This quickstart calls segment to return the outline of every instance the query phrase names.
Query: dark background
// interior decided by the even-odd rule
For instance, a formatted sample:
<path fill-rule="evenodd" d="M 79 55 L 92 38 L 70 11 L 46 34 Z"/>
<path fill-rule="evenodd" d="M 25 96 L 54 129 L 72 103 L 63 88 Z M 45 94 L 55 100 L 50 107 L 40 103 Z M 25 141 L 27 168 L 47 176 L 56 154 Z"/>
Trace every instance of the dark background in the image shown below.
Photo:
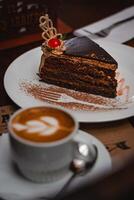
<path fill-rule="evenodd" d="M 60 3 L 60 7 L 58 12 L 58 16 L 69 25 L 75 29 L 91 23 L 96 21 L 121 10 L 132 5 L 134 5 L 134 0 L 61 0 Z M 84 12 L 84 16 L 83 14 Z"/>

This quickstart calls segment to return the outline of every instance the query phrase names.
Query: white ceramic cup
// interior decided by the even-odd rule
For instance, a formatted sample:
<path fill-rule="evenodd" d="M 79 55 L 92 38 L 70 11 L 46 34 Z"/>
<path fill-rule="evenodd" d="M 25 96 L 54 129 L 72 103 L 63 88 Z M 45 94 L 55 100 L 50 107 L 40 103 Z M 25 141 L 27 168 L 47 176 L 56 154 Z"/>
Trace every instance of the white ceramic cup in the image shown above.
<path fill-rule="evenodd" d="M 17 116 L 19 115 L 25 110 L 30 109 L 28 108 L 24 108 L 19 110 L 12 115 L 10 119 L 8 124 L 9 136 L 10 145 L 11 149 L 12 157 L 17 166 L 22 174 L 27 178 L 35 182 L 52 182 L 60 179 L 69 173 L 69 167 L 75 155 L 76 143 L 74 140 L 75 137 L 78 132 L 78 128 L 79 126 L 77 121 L 72 114 L 63 109 L 54 107 L 55 106 L 48 106 L 52 109 L 56 109 L 59 110 L 68 114 L 71 119 L 73 119 L 74 123 L 74 128 L 72 132 L 67 136 L 62 139 L 56 141 L 50 142 L 43 142 L 41 143 L 29 141 L 18 136 L 13 129 L 12 124 L 13 119 Z M 38 105 L 38 108 L 42 109 L 42 105 L 40 108 Z M 33 107 L 29 108 L 33 110 Z"/>

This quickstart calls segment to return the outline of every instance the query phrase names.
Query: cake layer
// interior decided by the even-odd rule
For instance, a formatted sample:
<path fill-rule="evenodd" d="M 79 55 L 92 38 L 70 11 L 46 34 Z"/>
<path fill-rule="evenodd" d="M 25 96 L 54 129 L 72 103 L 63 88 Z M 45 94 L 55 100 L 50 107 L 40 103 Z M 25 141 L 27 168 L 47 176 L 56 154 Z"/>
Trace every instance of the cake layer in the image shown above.
<path fill-rule="evenodd" d="M 45 55 L 46 60 L 49 60 L 46 62 L 51 62 L 51 63 L 53 62 L 58 64 L 59 63 L 65 64 L 70 63 L 68 64 L 73 65 L 77 63 L 80 68 L 81 66 L 81 64 L 86 65 L 88 66 L 89 64 L 93 66 L 97 66 L 98 68 L 102 68 L 107 70 L 111 70 L 115 71 L 117 68 L 117 64 L 115 63 L 107 63 L 103 61 L 94 59 L 95 58 L 90 59 L 92 58 L 78 57 L 70 56 L 65 54 L 59 55 L 58 56 L 54 54 L 53 54 L 50 52 L 45 52 L 44 57 Z"/>
<path fill-rule="evenodd" d="M 116 97 L 116 90 L 115 88 L 111 89 L 113 88 L 108 88 L 99 86 L 95 86 L 87 84 L 83 82 L 79 82 L 77 81 L 71 82 L 71 81 L 69 82 L 64 80 L 63 82 L 59 78 L 59 80 L 52 78 L 46 78 L 44 81 L 49 84 L 51 84 L 62 87 L 75 90 L 78 91 L 94 94 L 100 95 L 101 93 L 101 96 L 113 98 Z"/>
<path fill-rule="evenodd" d="M 53 71 L 51 72 L 57 73 L 55 72 L 61 73 L 59 72 L 69 73 L 67 72 L 72 73 L 84 76 L 87 75 L 88 75 L 94 78 L 100 78 L 105 80 L 109 80 L 107 81 L 111 80 L 112 81 L 116 79 L 114 77 L 115 73 L 116 72 L 112 72 L 108 74 L 105 73 L 107 72 L 100 70 L 102 71 L 95 69 L 93 71 L 92 67 L 90 70 L 86 70 L 86 67 L 83 67 L 83 71 L 81 68 L 80 70 L 76 67 L 72 68 L 71 69 L 69 65 L 65 66 L 60 65 L 56 65 L 53 63 L 50 64 L 46 63 L 45 62 L 45 66 L 41 68 L 40 72 L 43 73 L 44 70 Z"/>
<path fill-rule="evenodd" d="M 53 78 L 58 80 L 62 80 L 62 82 L 67 81 L 65 80 L 70 81 L 75 83 L 76 81 L 79 82 L 83 82 L 88 85 L 89 85 L 90 88 L 90 85 L 101 86 L 109 88 L 110 87 L 115 88 L 117 86 L 117 82 L 116 80 L 111 78 L 112 77 L 107 78 L 109 77 L 104 77 L 100 79 L 99 77 L 93 78 L 95 77 L 93 77 L 88 74 L 83 74 L 81 77 L 81 74 L 75 73 L 69 71 L 67 72 L 55 69 L 49 68 L 46 67 L 40 74 L 41 79 L 45 80 L 47 78 Z"/>
<path fill-rule="evenodd" d="M 102 66 L 98 66 L 98 63 L 94 62 L 90 62 L 90 60 L 87 64 L 87 62 L 79 62 L 79 60 L 74 62 L 71 60 L 63 59 L 65 58 L 58 59 L 54 57 L 51 56 L 47 58 L 46 57 L 45 64 L 48 68 L 49 66 L 60 70 L 62 67 L 62 71 L 64 68 L 64 71 L 70 71 L 85 74 L 91 74 L 92 76 L 103 77 L 107 75 L 110 76 L 115 77 L 115 70 L 110 69 L 106 69 L 108 68 Z"/>

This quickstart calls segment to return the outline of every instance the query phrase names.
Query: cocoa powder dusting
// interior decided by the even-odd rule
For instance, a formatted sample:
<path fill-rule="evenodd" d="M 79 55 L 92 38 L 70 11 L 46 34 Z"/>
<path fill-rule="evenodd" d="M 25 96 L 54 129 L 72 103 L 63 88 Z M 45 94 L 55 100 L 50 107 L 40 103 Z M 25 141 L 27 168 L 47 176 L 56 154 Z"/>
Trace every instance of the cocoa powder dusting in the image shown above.
<path fill-rule="evenodd" d="M 50 104 L 57 105 L 73 110 L 86 111 L 106 111 L 118 109 L 126 109 L 127 107 L 127 102 L 122 102 L 122 104 L 121 105 L 118 99 L 118 98 L 113 99 L 102 97 L 98 95 L 87 94 L 87 93 L 75 91 L 69 89 L 63 88 L 56 86 L 50 85 L 43 82 L 44 83 L 36 83 L 28 81 L 25 80 L 20 83 L 20 89 L 28 95 L 33 96 L 34 98 Z M 64 94 L 69 95 L 67 96 L 72 97 L 77 100 L 82 101 L 80 102 L 76 103 L 74 99 L 74 101 L 67 102 L 61 99 L 61 101 L 56 100 L 55 97 L 55 96 L 50 99 L 48 94 L 47 92 Z M 124 106 L 119 106 L 122 105 Z M 88 102 L 88 106 L 87 104 Z"/>

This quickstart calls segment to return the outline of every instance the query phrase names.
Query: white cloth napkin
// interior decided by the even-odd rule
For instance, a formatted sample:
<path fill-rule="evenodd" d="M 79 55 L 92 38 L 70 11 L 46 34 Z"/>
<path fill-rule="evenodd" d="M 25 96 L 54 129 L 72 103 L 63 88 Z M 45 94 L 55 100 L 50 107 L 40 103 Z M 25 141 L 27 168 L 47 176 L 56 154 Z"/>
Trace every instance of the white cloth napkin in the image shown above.
<path fill-rule="evenodd" d="M 132 6 L 130 7 L 125 9 L 106 18 L 94 23 L 83 27 L 74 31 L 74 35 L 77 36 L 81 36 L 86 35 L 84 36 L 89 36 L 89 38 L 94 39 L 99 39 L 96 37 L 94 37 L 89 34 L 82 29 L 85 29 L 94 33 L 102 29 L 107 27 L 115 22 L 125 19 L 134 15 L 134 6 Z M 130 39 L 134 38 L 134 19 L 120 25 L 116 27 L 111 31 L 110 35 L 108 35 L 105 39 L 108 40 L 115 42 L 122 43 L 127 41 Z M 104 38 L 102 38 L 103 39 L 104 41 Z M 100 39 L 100 36 L 99 38 Z"/>

